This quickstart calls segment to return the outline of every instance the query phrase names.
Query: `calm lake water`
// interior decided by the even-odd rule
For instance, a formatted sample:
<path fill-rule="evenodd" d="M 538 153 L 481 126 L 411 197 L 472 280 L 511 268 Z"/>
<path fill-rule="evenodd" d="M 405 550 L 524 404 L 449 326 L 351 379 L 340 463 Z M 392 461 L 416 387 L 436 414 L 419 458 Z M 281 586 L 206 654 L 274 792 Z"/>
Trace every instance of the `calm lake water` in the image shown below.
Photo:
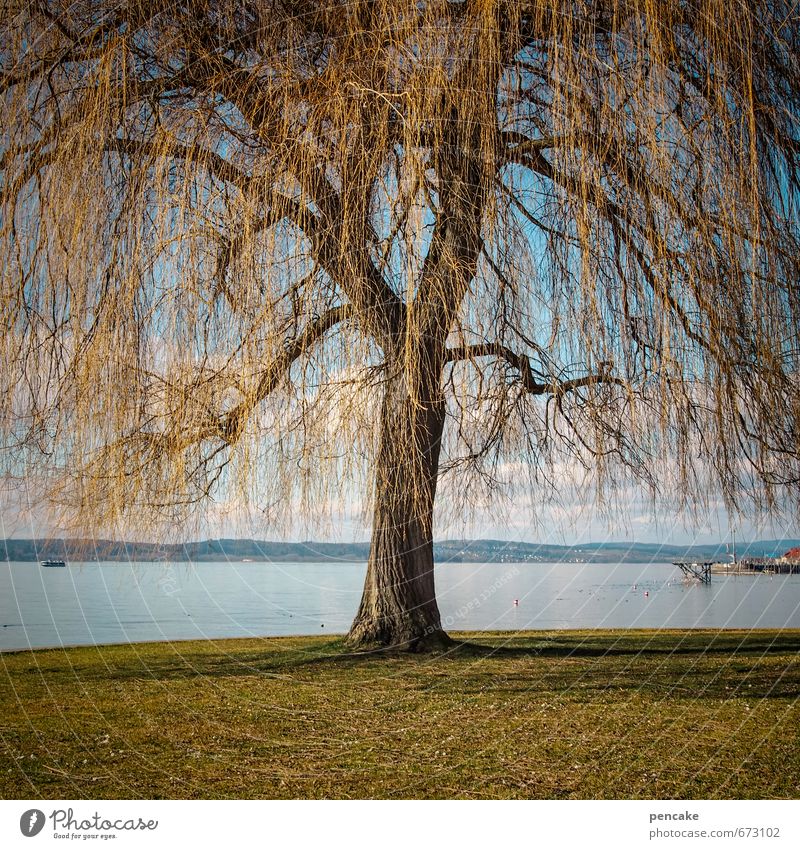
<path fill-rule="evenodd" d="M 362 563 L 206 563 L 192 564 L 134 563 L 74 563 L 65 568 L 43 568 L 34 563 L 0 563 L 0 649 L 204 638 L 346 633 L 359 601 L 366 566 Z M 711 585 L 683 584 L 678 568 L 668 564 L 445 564 L 437 567 L 437 590 L 443 621 L 447 630 L 496 630 L 605 628 L 800 628 L 800 575 L 713 576 Z"/>

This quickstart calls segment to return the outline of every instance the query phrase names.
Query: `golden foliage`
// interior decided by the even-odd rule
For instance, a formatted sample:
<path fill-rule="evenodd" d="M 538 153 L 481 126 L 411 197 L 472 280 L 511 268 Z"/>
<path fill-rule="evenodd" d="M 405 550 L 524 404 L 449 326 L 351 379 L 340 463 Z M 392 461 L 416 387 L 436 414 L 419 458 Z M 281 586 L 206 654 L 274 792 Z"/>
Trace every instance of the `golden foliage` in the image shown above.
<path fill-rule="evenodd" d="M 569 458 L 593 465 L 603 485 L 625 469 L 654 485 L 694 493 L 717 487 L 735 505 L 744 486 L 765 505 L 800 492 L 798 345 L 800 25 L 796 5 L 780 0 L 612 0 L 593 2 L 466 0 L 101 2 L 97 0 L 0 0 L 0 53 L 0 306 L 3 322 L 0 404 L 10 474 L 43 464 L 79 521 L 111 526 L 121 515 L 174 517 L 220 492 L 268 505 L 311 504 L 368 475 L 380 438 L 412 440 L 417 412 L 446 407 L 443 468 L 460 477 L 464 499 L 502 482 L 501 461 L 525 462 L 544 485 Z M 377 411 L 387 396 L 402 397 L 394 419 Z"/>

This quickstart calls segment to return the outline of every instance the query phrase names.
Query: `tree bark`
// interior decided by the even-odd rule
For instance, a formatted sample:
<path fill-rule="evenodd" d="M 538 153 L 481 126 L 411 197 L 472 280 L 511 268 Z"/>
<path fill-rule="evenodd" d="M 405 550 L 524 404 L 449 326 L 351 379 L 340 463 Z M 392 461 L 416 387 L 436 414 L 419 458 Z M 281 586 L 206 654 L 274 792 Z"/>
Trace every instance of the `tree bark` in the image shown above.
<path fill-rule="evenodd" d="M 441 207 L 413 305 L 405 316 L 405 325 L 384 349 L 387 356 L 386 387 L 380 419 L 380 441 L 376 466 L 375 499 L 371 548 L 362 600 L 348 638 L 354 645 L 376 645 L 411 651 L 425 651 L 451 643 L 443 630 L 434 589 L 433 514 L 445 413 L 441 384 L 448 335 L 477 267 L 486 182 L 476 156 L 461 153 L 481 149 L 480 125 L 474 124 L 472 146 L 465 147 L 462 135 L 463 117 L 454 109 L 447 118 L 447 141 L 437 155 L 436 167 L 441 176 Z"/>
<path fill-rule="evenodd" d="M 348 637 L 349 643 L 359 646 L 378 646 L 407 651 L 425 651 L 447 645 L 450 641 L 442 628 L 434 587 L 433 531 L 433 510 L 445 413 L 444 402 L 440 400 L 423 400 L 406 390 L 405 381 L 389 378 L 382 407 L 379 451 L 376 464 L 375 499 L 371 548 L 362 600 Z"/>

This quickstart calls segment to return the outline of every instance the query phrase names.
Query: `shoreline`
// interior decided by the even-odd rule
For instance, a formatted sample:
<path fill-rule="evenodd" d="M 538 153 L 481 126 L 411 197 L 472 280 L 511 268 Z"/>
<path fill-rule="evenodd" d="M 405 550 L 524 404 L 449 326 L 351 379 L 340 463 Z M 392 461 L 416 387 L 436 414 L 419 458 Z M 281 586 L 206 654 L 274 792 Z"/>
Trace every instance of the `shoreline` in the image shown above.
<path fill-rule="evenodd" d="M 458 642 L 471 645 L 480 642 L 480 639 L 515 638 L 530 638 L 556 634 L 573 636 L 585 634 L 595 636 L 648 635 L 669 637 L 680 635 L 693 636 L 714 635 L 721 636 L 748 635 L 800 635 L 800 628 L 710 628 L 706 627 L 688 628 L 574 628 L 527 629 L 518 631 L 504 630 L 465 631 L 459 630 L 446 632 Z M 319 633 L 225 637 L 141 640 L 126 642 L 92 643 L 79 643 L 21 648 L 0 648 L 0 654 L 7 655 L 59 651 L 130 648 L 138 646 L 177 645 L 195 644 L 205 646 L 223 643 L 240 643 L 290 641 L 298 640 L 325 643 L 345 637 L 347 631 L 330 631 L 323 635 Z"/>

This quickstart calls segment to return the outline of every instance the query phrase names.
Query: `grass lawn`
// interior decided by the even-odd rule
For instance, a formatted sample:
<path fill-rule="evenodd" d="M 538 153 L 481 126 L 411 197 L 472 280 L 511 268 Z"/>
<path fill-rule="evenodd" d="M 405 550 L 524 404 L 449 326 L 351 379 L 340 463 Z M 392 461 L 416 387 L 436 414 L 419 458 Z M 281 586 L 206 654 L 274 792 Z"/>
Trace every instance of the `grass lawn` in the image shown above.
<path fill-rule="evenodd" d="M 333 797 L 600 798 L 800 798 L 800 631 L 564 631 L 515 634 L 462 634 L 455 637 L 466 642 L 449 653 L 432 656 L 350 656 L 339 641 L 317 638 L 256 639 L 109 646 L 0 654 L 0 798 L 212 798 Z"/>

